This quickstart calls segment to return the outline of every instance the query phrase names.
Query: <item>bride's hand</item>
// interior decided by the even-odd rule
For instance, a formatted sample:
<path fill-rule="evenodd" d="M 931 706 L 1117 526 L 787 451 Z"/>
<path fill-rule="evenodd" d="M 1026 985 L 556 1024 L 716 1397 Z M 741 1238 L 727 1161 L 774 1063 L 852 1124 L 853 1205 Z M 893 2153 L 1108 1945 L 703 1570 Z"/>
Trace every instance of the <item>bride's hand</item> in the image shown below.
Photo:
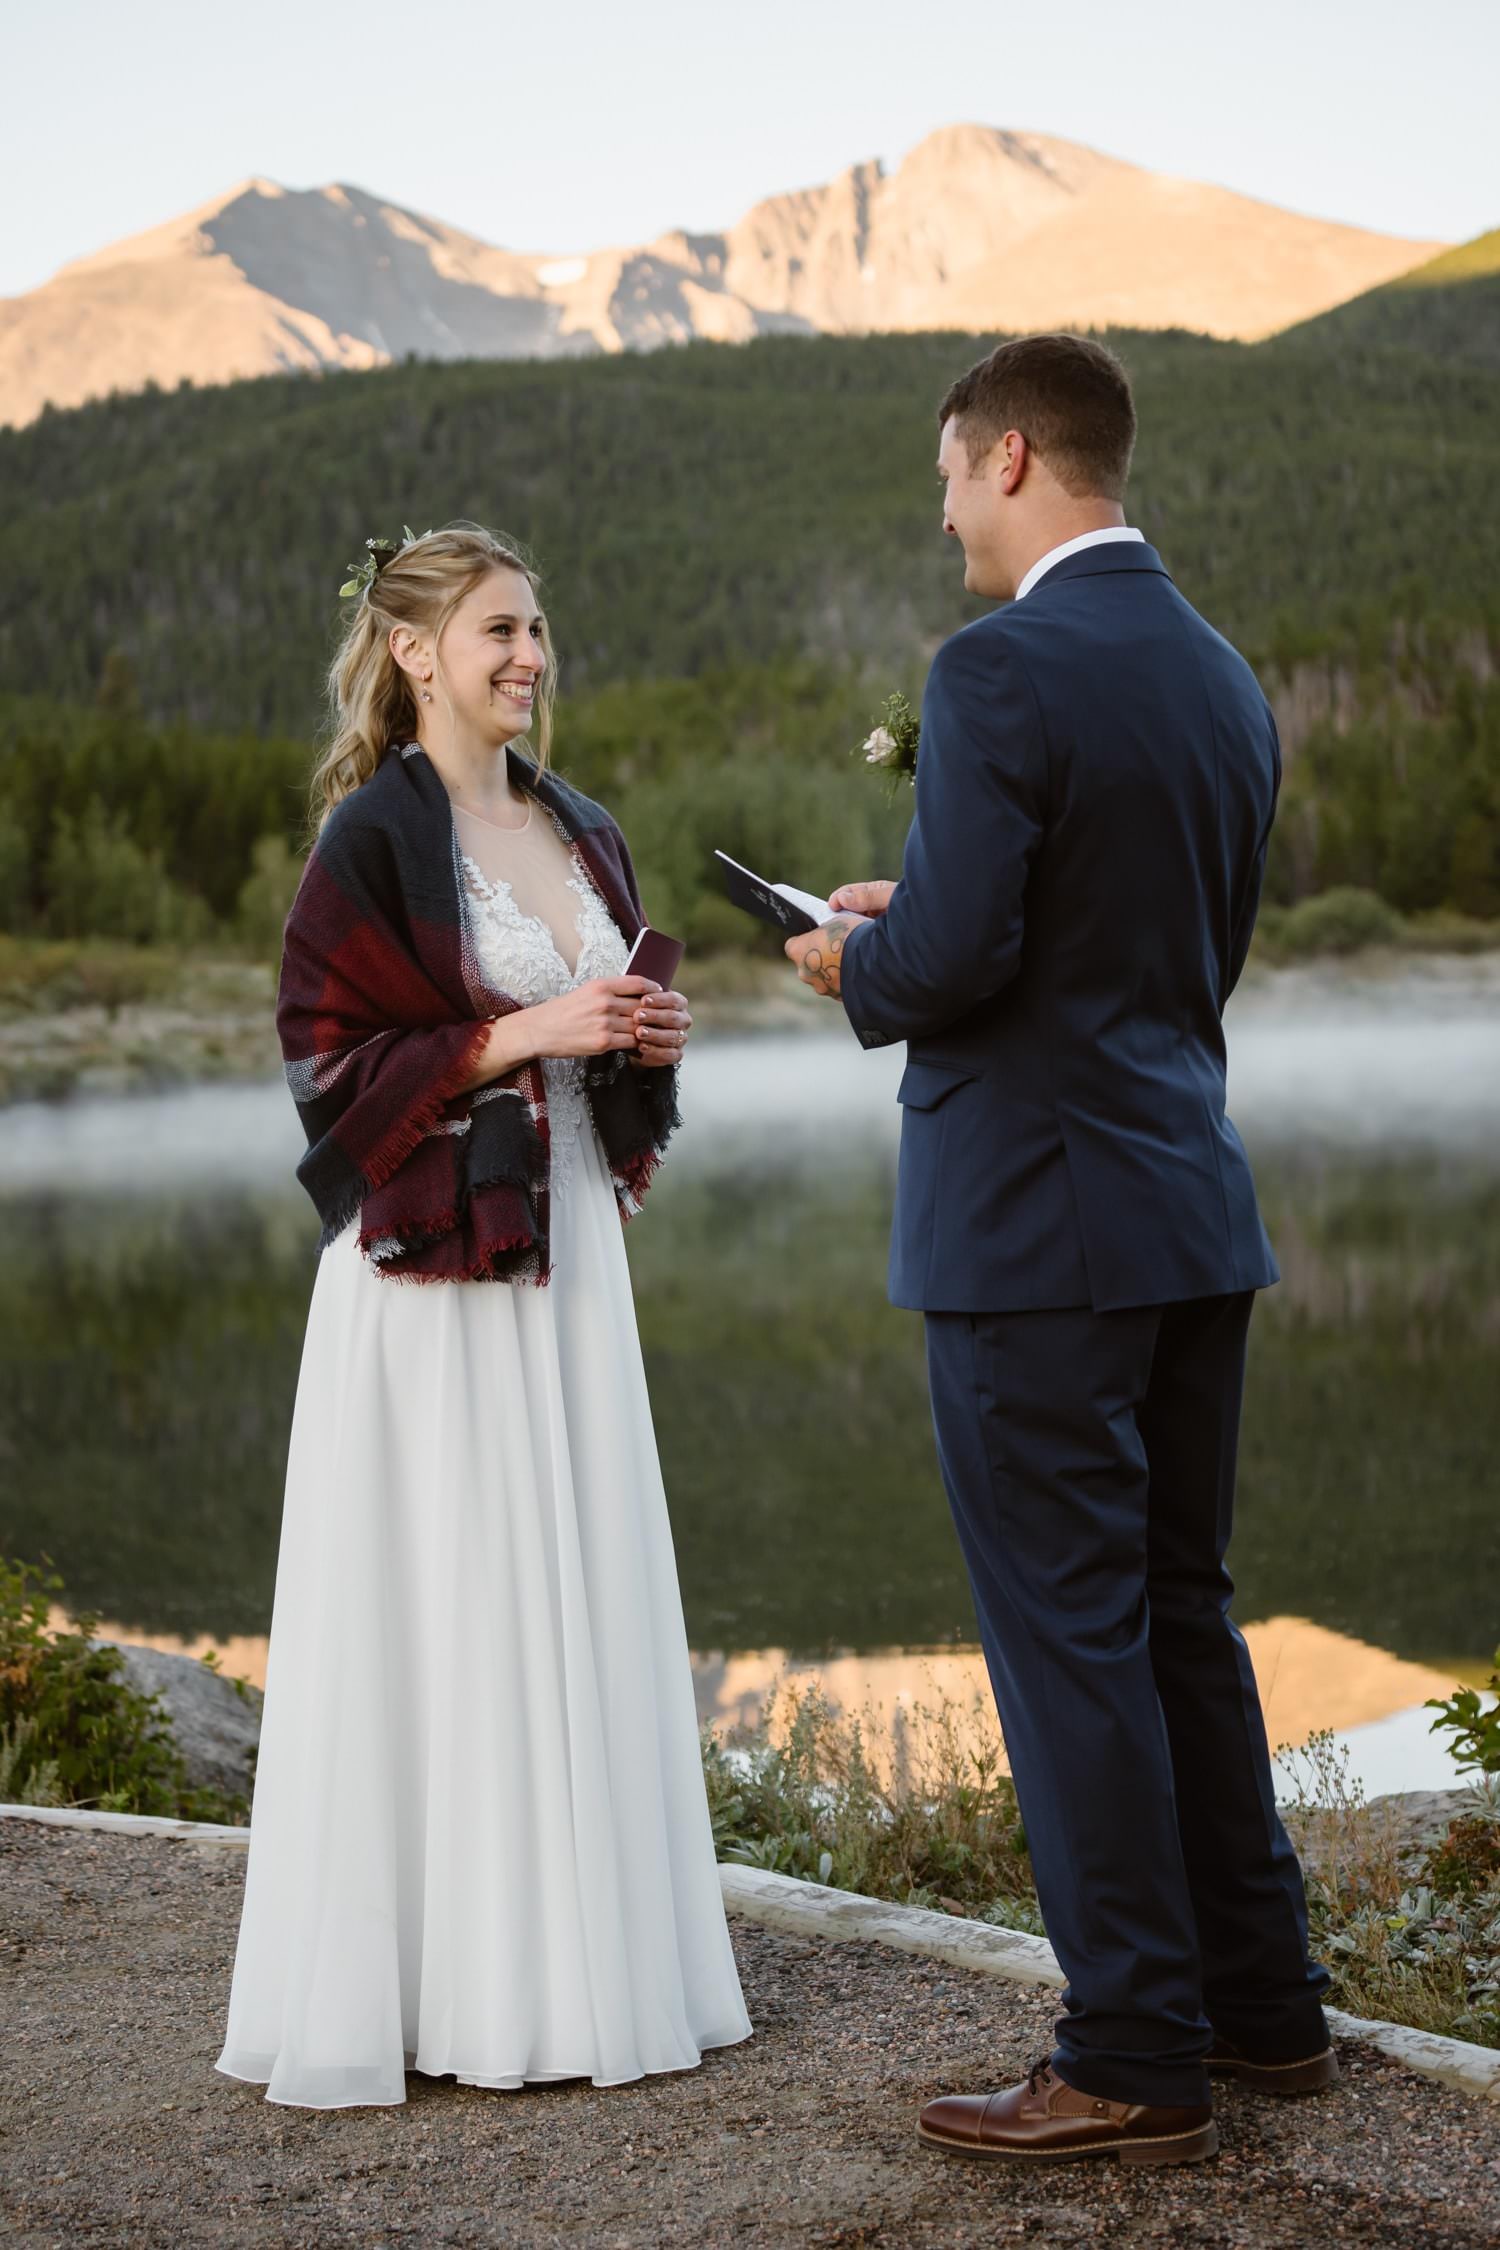
<path fill-rule="evenodd" d="M 684 997 L 675 991 L 663 992 L 657 990 L 640 1003 L 637 1016 L 640 1055 L 630 1058 L 641 1067 L 663 1067 L 672 1065 L 681 1059 L 693 1020 Z"/>
<path fill-rule="evenodd" d="M 883 914 L 889 906 L 896 882 L 886 880 L 873 880 L 843 885 L 832 893 L 829 902 L 831 909 L 837 912 L 853 912 L 871 917 Z"/>
<path fill-rule="evenodd" d="M 524 1011 L 530 1053 L 537 1056 L 583 1056 L 636 1047 L 636 1012 L 645 997 L 660 995 L 661 988 L 652 980 L 634 975 L 589 979 L 572 990 Z"/>

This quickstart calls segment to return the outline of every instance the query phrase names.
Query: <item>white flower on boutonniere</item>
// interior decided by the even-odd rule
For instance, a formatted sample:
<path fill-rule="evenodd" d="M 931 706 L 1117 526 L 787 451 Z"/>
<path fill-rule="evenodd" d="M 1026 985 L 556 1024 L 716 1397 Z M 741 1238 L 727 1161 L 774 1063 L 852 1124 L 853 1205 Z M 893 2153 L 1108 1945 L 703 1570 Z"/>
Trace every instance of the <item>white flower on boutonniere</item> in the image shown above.
<path fill-rule="evenodd" d="M 903 776 L 914 786 L 921 724 L 905 696 L 898 691 L 886 699 L 883 715 L 871 732 L 858 747 L 868 765 L 882 769 L 891 778 L 892 799 Z"/>

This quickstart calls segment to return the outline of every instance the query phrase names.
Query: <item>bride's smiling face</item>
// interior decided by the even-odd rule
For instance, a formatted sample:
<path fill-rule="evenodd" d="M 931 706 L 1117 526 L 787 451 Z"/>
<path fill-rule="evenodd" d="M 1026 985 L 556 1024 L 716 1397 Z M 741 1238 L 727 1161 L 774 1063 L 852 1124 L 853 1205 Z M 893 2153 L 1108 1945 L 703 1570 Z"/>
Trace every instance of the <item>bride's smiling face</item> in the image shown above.
<path fill-rule="evenodd" d="M 430 685 L 435 701 L 445 685 L 459 723 L 479 737 L 498 744 L 528 731 L 548 656 L 541 638 L 542 614 L 525 573 L 499 565 L 470 590 L 442 630 L 437 648 L 441 669 Z"/>

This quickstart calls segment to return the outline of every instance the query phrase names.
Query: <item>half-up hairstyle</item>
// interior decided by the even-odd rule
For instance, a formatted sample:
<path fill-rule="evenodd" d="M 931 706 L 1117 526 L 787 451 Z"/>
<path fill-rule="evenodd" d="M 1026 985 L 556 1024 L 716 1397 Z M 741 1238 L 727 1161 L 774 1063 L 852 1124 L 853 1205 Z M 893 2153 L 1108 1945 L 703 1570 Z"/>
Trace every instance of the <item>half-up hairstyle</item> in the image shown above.
<path fill-rule="evenodd" d="M 358 595 L 327 675 L 329 738 L 311 777 L 310 822 L 316 832 L 336 804 L 370 780 L 390 743 L 416 739 L 417 715 L 413 683 L 394 658 L 388 642 L 391 629 L 399 624 L 430 635 L 435 651 L 444 626 L 471 589 L 495 566 L 513 568 L 525 576 L 540 603 L 540 575 L 520 544 L 471 521 L 458 521 L 416 537 L 379 564 L 367 587 Z M 533 729 L 524 746 L 540 771 L 549 763 L 556 689 L 556 658 L 545 614 L 539 636 L 547 659 L 537 690 Z M 441 682 L 440 651 L 435 678 Z"/>

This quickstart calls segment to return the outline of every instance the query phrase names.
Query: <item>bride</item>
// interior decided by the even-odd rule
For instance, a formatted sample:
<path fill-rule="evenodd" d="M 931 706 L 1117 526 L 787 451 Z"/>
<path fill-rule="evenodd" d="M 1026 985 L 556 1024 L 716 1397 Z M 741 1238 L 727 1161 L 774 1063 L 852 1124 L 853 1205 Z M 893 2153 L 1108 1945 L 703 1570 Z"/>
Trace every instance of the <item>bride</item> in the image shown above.
<path fill-rule="evenodd" d="M 609 815 L 549 772 L 555 667 L 533 572 L 519 550 L 463 523 L 371 549 L 330 680 L 336 730 L 313 783 L 322 822 L 286 927 L 276 1020 L 308 1144 L 297 1171 L 324 1221 L 291 1430 L 246 1885 L 219 2070 L 284 2103 L 320 2107 L 403 2102 L 407 2068 L 494 2089 L 579 2076 L 604 2086 L 696 2065 L 703 2050 L 750 2036 L 723 1910 L 699 1756 L 688 1652 L 623 1237 L 676 1123 L 676 1067 L 692 1020 L 683 999 L 622 970 L 642 912 L 625 841 Z"/>

